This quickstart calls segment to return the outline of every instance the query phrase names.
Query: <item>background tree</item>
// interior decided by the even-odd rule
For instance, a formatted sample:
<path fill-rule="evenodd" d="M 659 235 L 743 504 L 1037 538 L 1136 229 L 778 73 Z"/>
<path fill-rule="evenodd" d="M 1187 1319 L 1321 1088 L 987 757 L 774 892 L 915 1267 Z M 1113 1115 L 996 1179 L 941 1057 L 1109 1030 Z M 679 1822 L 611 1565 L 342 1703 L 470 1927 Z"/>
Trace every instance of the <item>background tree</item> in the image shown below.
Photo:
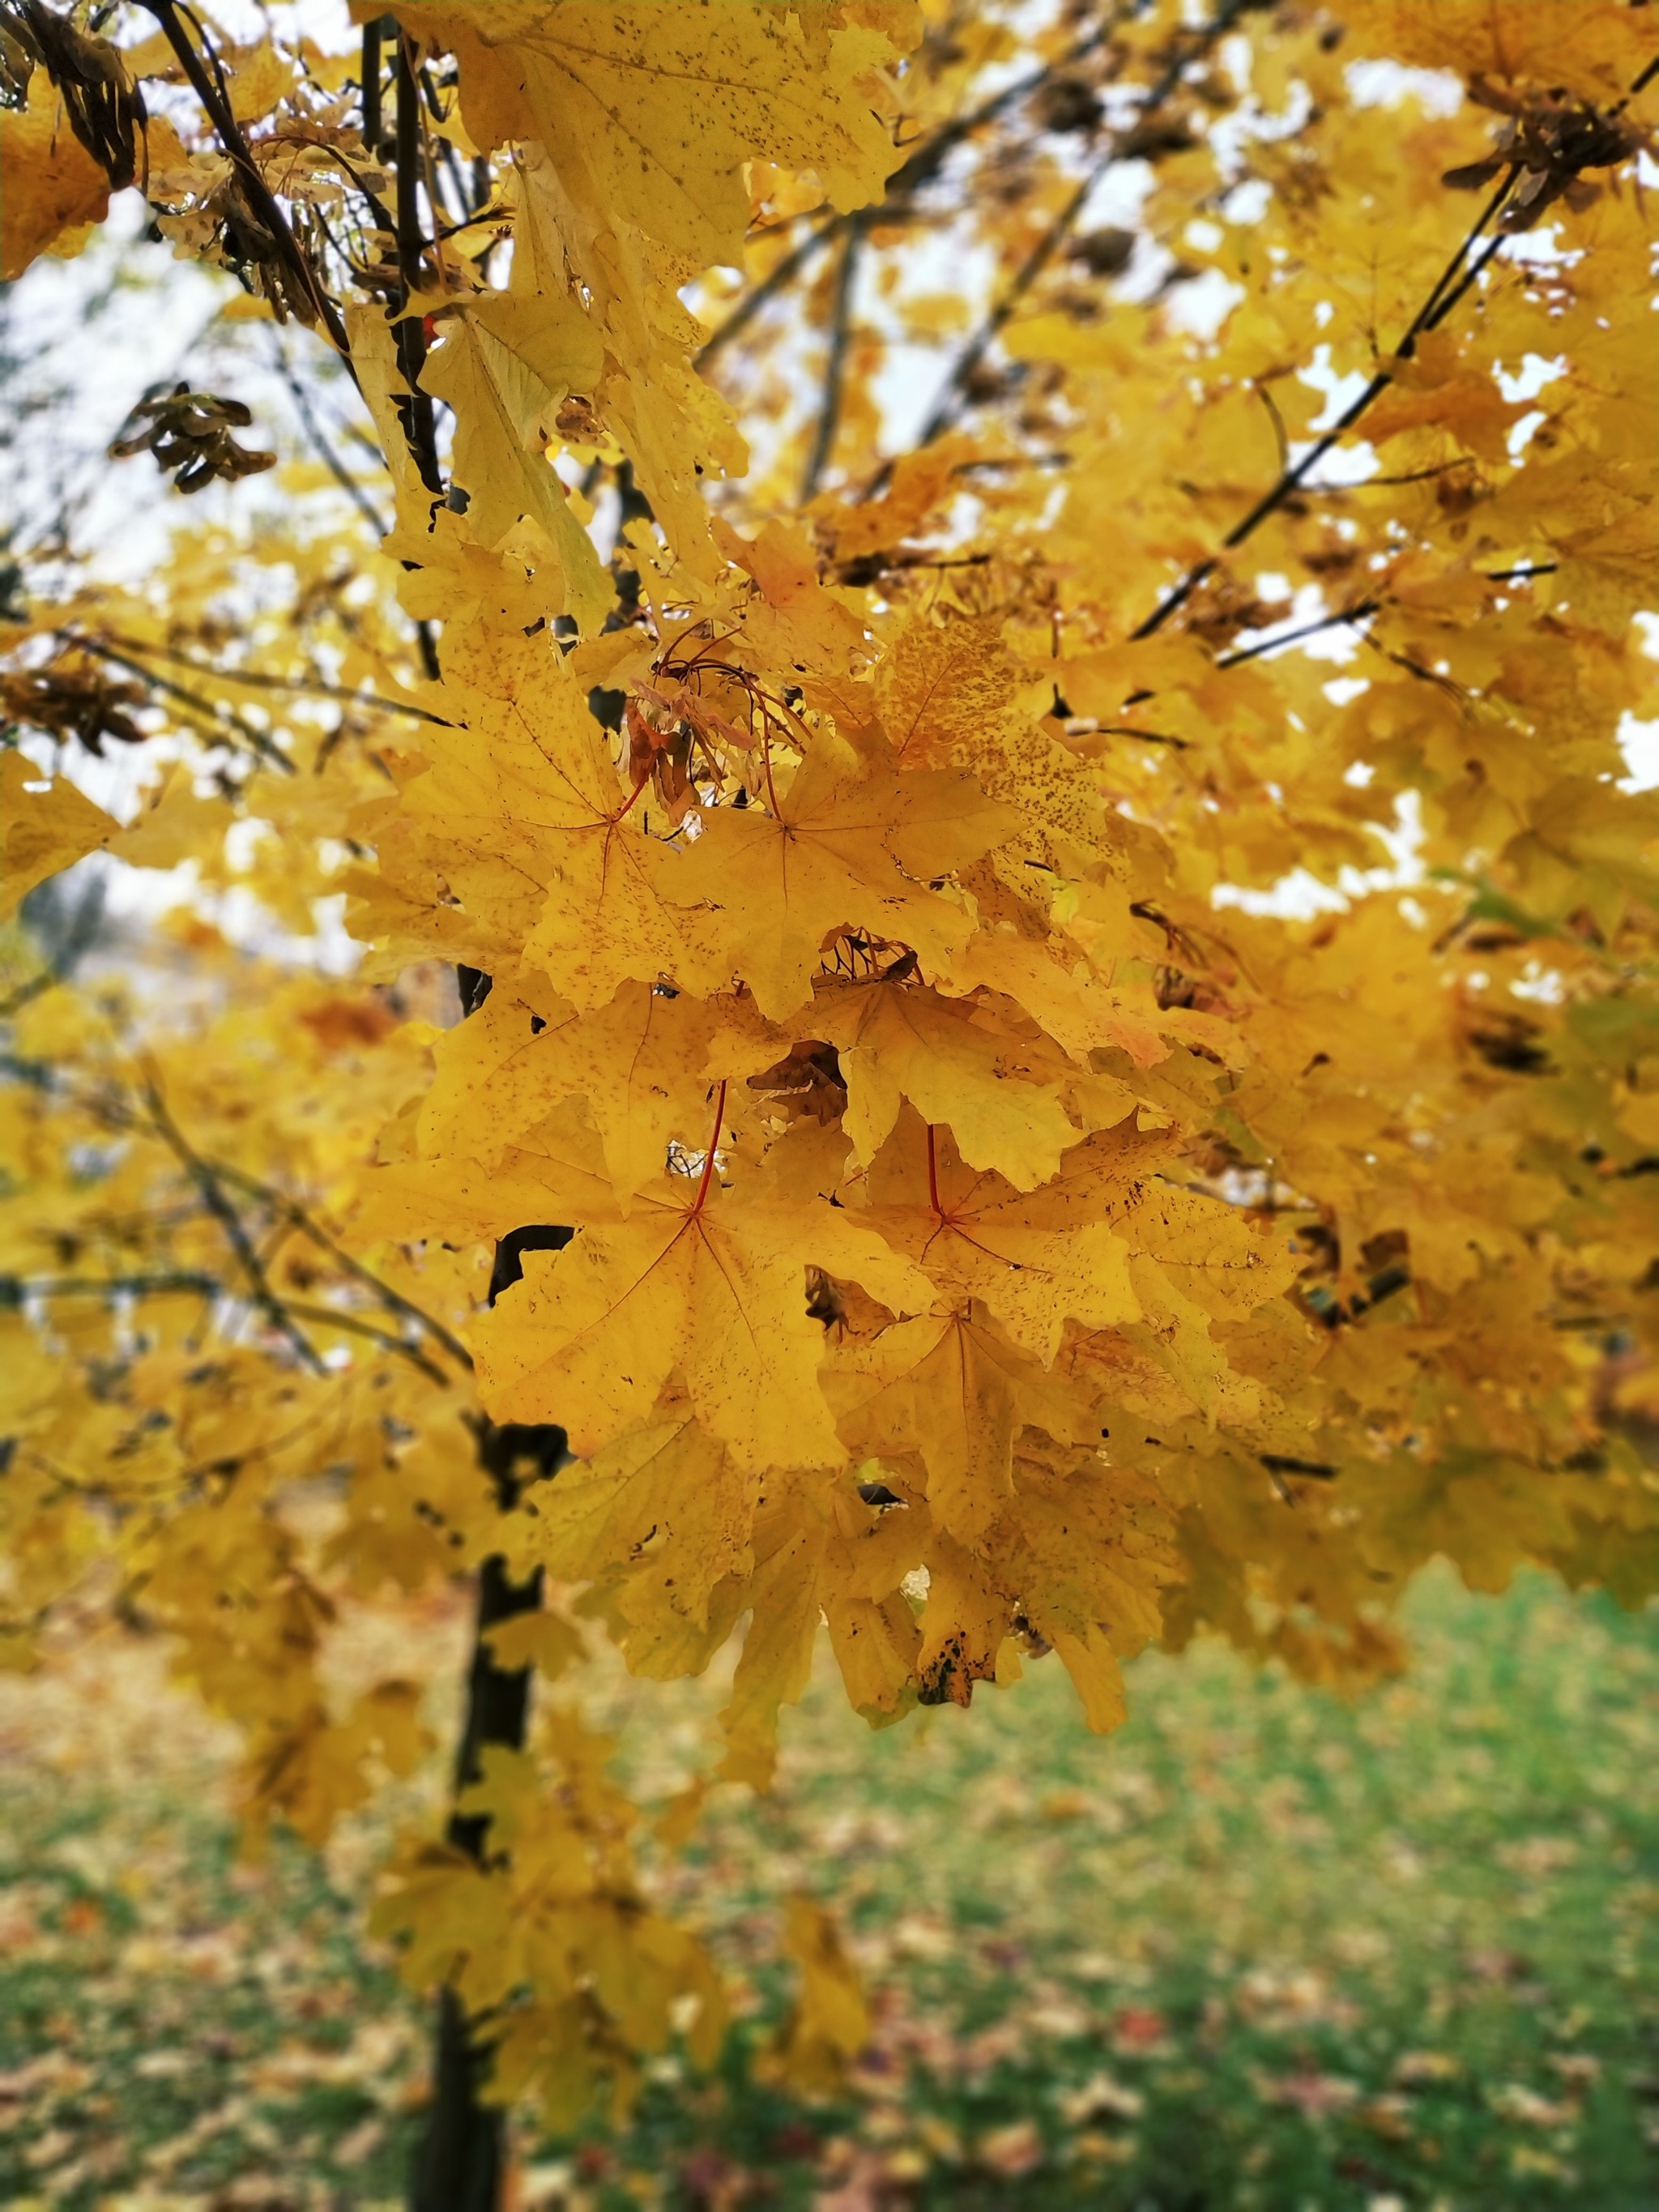
<path fill-rule="evenodd" d="M 64 250 L 134 181 L 161 237 L 239 278 L 313 451 L 280 526 L 191 532 L 139 588 L 52 569 L 12 625 L 7 711 L 55 745 L 5 756 L 9 896 L 92 851 L 241 884 L 300 933 L 341 891 L 364 952 L 352 988 L 250 976 L 198 925 L 173 934 L 205 1025 L 91 1007 L 44 969 L 15 986 L 20 1323 L 37 1332 L 16 1427 L 19 1627 L 104 1552 L 251 1731 L 251 1803 L 317 1834 L 372 1767 L 413 1757 L 410 1698 L 389 1680 L 335 1714 L 314 1688 L 316 1566 L 287 1527 L 298 1476 L 344 1475 L 325 1561 L 346 1583 L 475 1567 L 481 1608 L 454 1820 L 396 1867 L 382 1918 L 444 2007 L 428 2202 L 492 2202 L 500 2149 L 476 2076 L 567 2115 L 689 2020 L 713 2049 L 719 2002 L 696 1946 L 641 1907 L 599 1752 L 555 1703 L 526 1747 L 527 1667 L 555 1678 L 576 1646 L 562 1591 L 647 1679 L 697 1672 L 747 1618 L 717 1778 L 763 1786 L 823 1625 L 854 1706 L 879 1726 L 1055 1654 L 1099 1729 L 1122 1717 L 1121 1658 L 1210 1630 L 1322 1681 L 1398 1667 L 1394 1603 L 1435 1553 L 1492 1588 L 1525 1559 L 1638 1599 L 1655 1583 L 1659 1518 L 1635 1400 L 1653 1315 L 1653 801 L 1627 787 L 1620 729 L 1651 706 L 1653 429 L 1641 161 L 1652 33 L 1615 4 L 1069 10 L 1036 30 L 988 9 L 410 7 L 368 19 L 350 51 L 228 37 L 164 0 L 93 28 L 32 3 L 6 12 L 6 269 Z M 186 381 L 143 399 L 116 450 L 191 494 L 266 471 L 244 400 Z M 805 2005 L 785 2057 L 810 2079 L 862 2033 L 828 1929 L 802 1906 Z M 112 744 L 170 763 L 125 823 L 61 770 Z M 1455 75 L 1469 101 L 1419 100 L 1398 65 Z M 191 1297 L 182 1338 L 147 1318 Z"/>

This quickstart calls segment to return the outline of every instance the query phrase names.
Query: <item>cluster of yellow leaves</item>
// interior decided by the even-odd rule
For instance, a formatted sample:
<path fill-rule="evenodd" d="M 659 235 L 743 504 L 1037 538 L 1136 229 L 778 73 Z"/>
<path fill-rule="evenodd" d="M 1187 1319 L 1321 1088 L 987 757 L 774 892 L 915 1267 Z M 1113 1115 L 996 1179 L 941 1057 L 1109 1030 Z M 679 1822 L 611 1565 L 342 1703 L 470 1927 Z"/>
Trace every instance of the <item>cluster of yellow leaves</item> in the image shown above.
<path fill-rule="evenodd" d="M 568 1713 L 554 1711 L 543 1727 L 544 1750 L 556 1761 L 562 1784 L 550 1802 L 532 1759 L 496 1747 L 484 1752 L 483 1778 L 459 1796 L 461 1816 L 488 1815 L 495 1865 L 483 1868 L 464 1850 L 413 1844 L 391 1868 L 391 1887 L 373 1916 L 376 1932 L 406 1938 L 403 1970 L 416 1987 L 452 1987 L 469 2012 L 494 2018 L 492 2095 L 504 2101 L 534 2096 L 551 2128 L 572 2130 L 602 2095 L 624 2112 L 641 2086 L 641 2061 L 682 2035 L 693 2058 L 707 2067 L 718 2057 L 727 2022 L 725 2002 L 714 1969 L 698 1939 L 650 1906 L 640 1890 L 628 1837 L 637 1810 L 604 1771 L 614 1746 Z"/>
<path fill-rule="evenodd" d="M 391 1596 L 405 1609 L 497 1549 L 501 1505 L 477 1452 L 476 1407 L 457 1328 L 477 1304 L 484 1255 L 436 1249 L 370 1271 L 341 1242 L 356 1181 L 383 1124 L 418 1097 L 425 1052 L 380 995 L 265 971 L 187 926 L 193 982 L 210 1000 L 183 1020 L 142 1020 L 130 1001 L 51 992 L 19 1013 L 8 1059 L 0 1227 L 0 1316 L 8 1345 L 0 1417 L 9 1453 L 0 1514 L 0 1664 L 28 1667 L 51 1609 L 114 1590 L 173 1639 L 178 1673 L 243 1732 L 242 1814 L 255 1842 L 273 1820 L 320 1844 L 338 1819 L 433 1753 L 430 1665 L 416 1650 L 368 1667 L 353 1622 Z M 719 2049 L 726 2012 L 715 1972 L 698 1942 L 645 1905 L 624 1842 L 635 1810 L 602 1772 L 611 1747 L 551 1707 L 530 1753 L 486 1753 L 484 1778 L 460 1808 L 491 1818 L 493 1863 L 414 1844 L 393 1869 L 385 1925 L 417 1930 L 404 1964 L 416 1986 L 453 1978 L 449 1939 L 466 1964 L 456 1984 L 469 2006 L 495 2010 L 528 1980 L 536 1995 L 497 2031 L 500 2093 L 538 2093 L 556 2124 L 571 2124 L 603 2087 L 625 2102 L 637 2086 L 640 2057 L 682 2032 L 705 2061 Z M 557 1611 L 527 1614 L 495 1632 L 494 1658 L 554 1676 L 585 1656 L 582 1632 Z"/>
<path fill-rule="evenodd" d="M 854 1705 L 878 1725 L 1057 1653 L 1097 1728 L 1122 1717 L 1121 1659 L 1208 1628 L 1331 1681 L 1398 1665 L 1391 1602 L 1436 1553 L 1488 1588 L 1528 1559 L 1638 1598 L 1659 1581 L 1651 1418 L 1635 1401 L 1656 1308 L 1655 800 L 1623 785 L 1622 718 L 1653 712 L 1655 674 L 1632 616 L 1654 606 L 1655 413 L 1647 236 L 1621 120 L 1645 62 L 1633 10 L 1513 0 L 1224 14 L 1206 34 L 1161 6 L 1079 52 L 996 18 L 957 38 L 882 0 L 793 9 L 538 5 L 400 8 L 411 52 L 446 68 L 445 144 L 490 163 L 491 203 L 430 257 L 420 391 L 450 410 L 447 500 L 435 499 L 404 439 L 414 401 L 374 285 L 344 314 L 398 502 L 382 580 L 438 637 L 439 678 L 408 690 L 373 653 L 344 665 L 413 713 L 301 790 L 243 795 L 315 896 L 329 840 L 371 979 L 437 959 L 490 979 L 468 1019 L 406 1026 L 377 1158 L 342 1105 L 327 1200 L 342 1247 L 383 1284 L 434 1274 L 461 1327 L 493 1240 L 534 1223 L 574 1228 L 467 1329 L 489 1417 L 563 1428 L 579 1460 L 501 1518 L 443 1503 L 446 1437 L 406 1356 L 309 1378 L 266 1307 L 236 1389 L 363 1407 L 343 1558 L 402 1571 L 410 1471 L 459 1556 L 544 1571 L 649 1679 L 699 1671 L 746 1617 L 722 1773 L 762 1784 L 823 1627 Z M 911 337 L 939 319 L 903 291 L 903 226 L 884 199 L 905 146 L 951 129 L 1024 39 L 1078 99 L 1119 76 L 1144 92 L 1122 157 L 1156 156 L 1141 230 L 1166 283 L 1081 281 L 1128 260 L 1108 232 L 1064 250 L 1079 172 L 1053 149 L 979 177 L 978 235 L 1010 280 L 978 424 L 878 467 L 877 332 L 841 327 L 827 350 L 857 475 L 791 513 L 807 440 L 763 330 L 721 396 L 692 366 L 713 268 L 784 269 L 774 235 L 814 219 L 873 259 Z M 558 1811 L 525 1814 L 527 1767 L 498 1759 L 479 1786 L 501 1859 L 415 1853 L 390 1923 L 480 2011 L 524 1989 L 500 2054 L 508 2087 L 627 2078 L 690 1997 L 714 2021 L 700 1953 L 642 1911 L 599 1750 L 557 1719 Z M 1478 112 L 1372 106 L 1352 63 L 1378 56 L 1453 70 L 1505 118 L 1498 160 L 1553 193 L 1564 132 L 1595 123 L 1613 151 L 1548 202 L 1550 250 L 1460 248 L 1478 208 L 1447 185 L 1490 149 Z M 277 1717 L 266 1798 L 313 1828 L 307 1776 L 408 1755 L 398 1694 L 325 1712 L 300 1667 Z M 204 1509 L 202 1564 L 170 1544 L 179 1617 L 256 1555 L 260 1632 L 306 1649 L 305 1607 L 258 1491 L 240 1480 Z M 277 87 L 253 156 L 301 211 L 350 190 L 337 69 Z M 22 889 L 78 853 L 145 836 L 8 759 L 7 862 Z M 859 2031 L 832 1938 L 801 1908 L 804 2014 L 784 2063 L 821 2079 Z M 224 156 L 184 149 L 161 173 L 179 247 L 223 254 Z M 1270 485 L 1354 372 L 1375 382 L 1342 468 Z M 571 464 L 643 496 L 602 567 Z M 213 1395 L 179 1375 L 155 1382 L 144 1450 L 173 1449 Z M 1346 670 L 1267 645 L 1295 617 L 1364 641 Z M 59 1395 L 36 1457 L 55 1464 L 79 1431 Z M 1214 314 L 1182 313 L 1177 277 L 1202 278 Z"/>
<path fill-rule="evenodd" d="M 1387 605 L 1387 661 L 1339 708 L 1302 656 L 1218 669 L 1206 634 L 1251 621 L 1244 580 L 1208 580 L 1184 629 L 1123 642 L 1125 590 L 1150 604 L 1160 560 L 1204 556 L 1273 468 L 1266 412 L 1332 301 L 1364 294 L 1365 321 L 1333 324 L 1332 364 L 1413 315 L 1463 219 L 1437 179 L 1468 143 L 1463 118 L 1419 122 L 1406 191 L 1384 190 L 1377 117 L 1346 99 L 1328 39 L 1291 30 L 1263 40 L 1263 91 L 1310 82 L 1333 114 L 1295 190 L 1264 148 L 1275 200 L 1202 247 L 1239 287 L 1224 343 L 1204 348 L 1147 316 L 1081 319 L 1061 294 L 1009 326 L 1013 356 L 1060 365 L 1076 410 L 1069 490 L 1058 520 L 1003 497 L 984 573 L 959 585 L 838 586 L 821 550 L 867 558 L 939 529 L 963 457 L 864 506 L 820 501 L 816 529 L 719 530 L 723 574 L 665 501 L 640 537 L 644 618 L 571 645 L 507 620 L 450 626 L 429 725 L 361 833 L 380 854 L 353 923 L 387 965 L 441 951 L 495 979 L 485 1009 L 435 1043 L 432 1092 L 362 1220 L 397 1235 L 497 1235 L 529 1218 L 577 1225 L 475 1329 L 484 1402 L 500 1419 L 562 1422 L 588 1472 L 527 1503 L 519 1555 L 580 1580 L 641 1672 L 699 1668 L 744 1610 L 753 1616 L 729 1724 L 729 1772 L 764 1775 L 777 1704 L 797 1692 L 822 1618 L 859 1707 L 878 1719 L 1015 1670 L 1018 1650 L 1056 1647 L 1103 1724 L 1121 1711 L 1115 1662 L 1168 1622 L 1209 1620 L 1321 1672 L 1390 1659 L 1376 1604 L 1437 1547 L 1486 1577 L 1522 1553 L 1582 1565 L 1653 1526 L 1653 1492 L 1626 1439 L 1603 1449 L 1577 1314 L 1630 1304 L 1652 1231 L 1589 1102 L 1650 1018 L 1652 804 L 1617 788 L 1616 718 L 1648 688 L 1626 617 L 1650 587 L 1639 562 L 1620 599 L 1567 554 L 1591 508 L 1615 533 L 1651 501 L 1652 385 L 1601 339 L 1642 230 L 1631 202 L 1601 202 L 1569 264 L 1501 263 L 1473 329 L 1450 325 L 1398 362 L 1372 422 L 1377 453 L 1407 483 L 1361 520 L 1352 494 L 1286 501 L 1261 532 L 1259 557 Z M 451 31 L 464 111 L 520 143 L 524 174 L 585 179 L 590 157 L 533 90 L 508 112 L 501 57 L 531 86 L 578 70 L 556 10 L 514 13 L 487 54 Z M 1455 880 L 1372 896 L 1314 926 L 1215 908 L 1213 890 L 1374 861 L 1400 791 L 1416 793 L 1426 859 Z M 1546 341 L 1565 353 L 1541 451 L 1515 453 L 1495 368 Z M 1444 1510 L 1449 1467 L 1471 1483 L 1539 1486 L 1527 1514 Z M 1550 982 L 1511 1011 L 1491 963 L 1548 946 Z M 629 695 L 622 758 L 589 704 L 593 688 Z M 1052 596 L 1033 606 L 1016 579 L 1039 528 Z M 1562 579 L 1554 608 L 1504 572 L 1543 566 Z M 1498 948 L 1468 887 L 1518 919 Z M 1164 191 L 1188 208 L 1206 149 Z M 483 419 L 456 388 L 458 450 Z"/>

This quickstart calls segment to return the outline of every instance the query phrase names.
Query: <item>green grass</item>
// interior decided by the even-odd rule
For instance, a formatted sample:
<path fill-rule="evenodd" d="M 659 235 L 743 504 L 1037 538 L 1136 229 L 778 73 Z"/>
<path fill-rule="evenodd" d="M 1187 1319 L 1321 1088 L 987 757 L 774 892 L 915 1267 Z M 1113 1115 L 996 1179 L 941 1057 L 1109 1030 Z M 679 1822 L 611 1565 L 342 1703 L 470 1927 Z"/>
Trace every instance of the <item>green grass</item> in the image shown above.
<path fill-rule="evenodd" d="M 710 2081 L 662 2062 L 628 2130 L 558 2145 L 523 2138 L 523 2203 L 588 2205 L 877 2207 L 1173 2212 L 1554 2206 L 1633 2212 L 1659 2203 L 1659 1655 L 1653 1623 L 1528 1577 L 1503 1601 L 1474 1599 L 1437 1574 L 1413 1595 L 1413 1674 L 1354 1704 L 1314 1694 L 1209 1649 L 1131 1669 L 1131 1723 L 1105 1743 L 1087 1736 L 1054 1661 L 1015 1687 L 872 1736 L 821 1678 L 789 1726 L 778 1790 L 766 1801 L 721 1791 L 672 1889 L 720 1950 L 746 2008 L 728 2064 Z M 0 1967 L 0 2199 L 92 2210 L 149 2184 L 151 2204 L 361 2207 L 395 2198 L 419 2117 L 422 2019 L 353 1939 L 377 1837 L 349 1834 L 326 1871 L 296 1849 L 239 1869 L 225 1820 L 196 1780 L 223 1753 L 204 1741 L 113 1793 L 94 1758 L 71 1771 L 21 1759 L 0 1902 L 15 1937 Z M 874 1995 L 876 2036 L 842 2098 L 812 2106 L 754 2085 L 741 2057 L 774 2024 L 787 1993 L 771 1957 L 778 1900 L 795 1887 L 837 1906 Z M 649 1790 L 666 1790 L 707 1744 L 707 1692 L 658 1693 L 624 1733 L 624 1759 Z"/>

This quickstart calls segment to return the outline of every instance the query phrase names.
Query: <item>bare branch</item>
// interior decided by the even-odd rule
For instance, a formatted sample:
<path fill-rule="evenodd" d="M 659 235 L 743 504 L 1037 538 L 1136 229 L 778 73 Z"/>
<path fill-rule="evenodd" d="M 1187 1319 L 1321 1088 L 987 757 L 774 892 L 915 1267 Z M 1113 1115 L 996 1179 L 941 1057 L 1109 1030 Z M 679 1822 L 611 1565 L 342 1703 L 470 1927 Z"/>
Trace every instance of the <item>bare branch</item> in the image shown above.
<path fill-rule="evenodd" d="M 379 694 L 358 692 L 313 681 L 280 678 L 261 672 L 222 670 L 197 660 L 175 648 L 117 635 L 115 644 L 135 654 L 153 654 L 226 684 L 295 696 L 326 699 L 349 705 L 370 706 L 445 727 L 454 726 L 446 720 L 411 702 L 397 701 Z M 91 649 L 91 642 L 76 632 L 63 632 L 67 640 Z"/>
<path fill-rule="evenodd" d="M 1459 245 L 1394 352 L 1395 361 L 1412 358 L 1419 337 L 1440 325 L 1483 271 L 1503 240 L 1494 237 L 1454 285 L 1453 280 L 1483 231 L 1499 211 L 1519 172 L 1512 165 L 1478 218 Z M 1240 546 L 1299 489 L 1310 473 L 1394 380 L 1389 369 L 1377 370 L 1334 425 L 1323 434 L 1293 465 L 1283 471 L 1278 480 L 1222 540 L 1223 552 Z M 1153 635 L 1219 566 L 1218 554 L 1196 563 L 1130 635 L 1136 641 Z"/>
<path fill-rule="evenodd" d="M 862 218 L 855 215 L 848 221 L 833 301 L 820 415 L 803 477 L 800 498 L 803 506 L 815 497 L 820 477 L 832 451 L 839 421 L 850 336 L 851 306 L 858 260 L 866 234 Z"/>
<path fill-rule="evenodd" d="M 1109 137 L 1109 142 L 1010 281 L 1009 286 L 957 357 L 914 445 L 918 449 L 931 443 L 953 424 L 966 405 L 969 383 L 989 349 L 1068 235 L 1099 179 L 1179 85 L 1188 68 L 1207 53 L 1231 27 L 1250 0 L 1223 0 L 1215 15 L 1189 41 L 1182 43 L 1136 109 L 1133 123 Z M 892 461 L 884 462 L 860 497 L 866 499 L 879 492 L 891 474 Z"/>
<path fill-rule="evenodd" d="M 330 339 L 356 380 L 348 337 L 336 306 L 327 294 L 252 155 L 220 82 L 211 82 L 180 21 L 173 0 L 140 0 L 146 10 L 155 16 L 239 174 L 252 206 L 273 235 L 284 265 L 313 308 Z M 206 33 L 193 15 L 191 20 L 218 78 L 217 62 Z"/>
<path fill-rule="evenodd" d="M 300 1203 L 228 1164 L 214 1161 L 207 1164 L 216 1176 L 270 1209 L 330 1256 L 348 1275 L 370 1290 L 389 1310 L 420 1327 L 459 1364 L 470 1370 L 474 1364 L 466 1346 L 450 1330 L 383 1280 L 340 1246 Z"/>
<path fill-rule="evenodd" d="M 75 631 L 62 634 L 77 647 L 140 677 L 160 691 L 205 718 L 211 732 L 223 739 L 233 729 L 264 762 L 291 775 L 297 772 L 294 763 L 269 738 L 223 702 L 222 718 L 216 705 L 198 693 L 157 673 L 115 647 Z"/>
<path fill-rule="evenodd" d="M 1382 602 L 1375 598 L 1361 600 L 1351 607 L 1297 629 L 1221 656 L 1215 663 L 1217 669 L 1227 669 L 1273 653 L 1334 628 L 1357 623 L 1379 611 Z"/>
<path fill-rule="evenodd" d="M 193 1181 L 207 1209 L 220 1224 L 249 1285 L 254 1302 L 275 1331 L 288 1341 L 303 1363 L 316 1373 L 326 1372 L 325 1364 L 274 1291 L 237 1210 L 226 1195 L 216 1171 L 193 1151 L 167 1109 L 154 1066 L 147 1070 L 144 1096 L 152 1126 Z"/>

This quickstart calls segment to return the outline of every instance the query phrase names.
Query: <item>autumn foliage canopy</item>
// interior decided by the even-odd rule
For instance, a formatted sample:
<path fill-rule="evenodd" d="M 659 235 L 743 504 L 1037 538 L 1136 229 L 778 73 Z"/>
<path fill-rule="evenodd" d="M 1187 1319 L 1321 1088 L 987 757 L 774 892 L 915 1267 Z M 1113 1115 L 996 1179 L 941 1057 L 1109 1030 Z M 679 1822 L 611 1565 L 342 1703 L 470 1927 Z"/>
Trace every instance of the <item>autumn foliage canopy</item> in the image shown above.
<path fill-rule="evenodd" d="M 18 1664 L 66 1606 L 126 1604 L 175 1636 L 182 1672 L 246 1729 L 248 1816 L 315 1838 L 426 1745 L 418 1689 L 396 1674 L 339 1688 L 327 1655 L 343 1613 L 469 1570 L 520 1597 L 483 1629 L 496 1670 L 539 1685 L 529 1738 L 473 1742 L 449 1839 L 411 1838 L 380 1908 L 412 1976 L 487 2025 L 500 2087 L 568 2116 L 680 2028 L 719 2048 L 719 1980 L 700 1945 L 641 1894 L 626 1802 L 556 1682 L 599 1640 L 648 1681 L 697 1673 L 742 1632 L 719 1752 L 661 1821 L 674 1841 L 717 1781 L 763 1787 L 820 1638 L 872 1726 L 1061 1666 L 1097 1729 L 1124 1717 L 1123 1660 L 1210 1633 L 1329 1685 L 1399 1668 L 1396 1600 L 1437 1554 L 1490 1590 L 1527 1560 L 1635 1601 L 1659 1585 L 1651 1350 L 1659 1325 L 1658 805 L 1630 778 L 1620 732 L 1653 711 L 1659 392 L 1650 312 L 1653 13 L 1609 0 L 1294 0 L 1021 9 L 874 0 L 817 5 L 402 4 L 339 42 L 242 46 L 169 0 L 122 9 L 105 38 L 26 0 L 3 12 L 5 272 L 76 250 L 130 184 L 173 252 L 234 274 L 231 315 L 281 339 L 318 437 L 275 475 L 246 403 L 185 384 L 145 398 L 107 465 L 208 494 L 142 585 L 24 558 L 3 631 L 5 903 L 88 854 L 191 874 L 130 988 L 12 949 L 4 1073 L 4 1638 Z M 830 1928 L 803 1903 L 793 1924 L 805 1999 L 781 2063 L 815 2081 L 863 2032 Z M 233 893 L 301 948 L 331 900 L 360 950 L 349 979 L 228 942 Z M 112 757 L 149 764 L 137 810 L 106 807 Z M 321 416 L 377 437 L 374 468 Z"/>

